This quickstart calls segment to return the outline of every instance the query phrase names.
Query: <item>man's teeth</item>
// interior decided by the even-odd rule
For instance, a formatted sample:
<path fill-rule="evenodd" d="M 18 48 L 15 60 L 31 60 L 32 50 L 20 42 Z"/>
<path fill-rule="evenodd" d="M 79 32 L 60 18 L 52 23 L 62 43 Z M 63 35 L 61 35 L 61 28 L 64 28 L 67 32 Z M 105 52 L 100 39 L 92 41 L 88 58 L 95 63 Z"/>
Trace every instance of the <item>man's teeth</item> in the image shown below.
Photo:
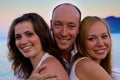
<path fill-rule="evenodd" d="M 70 39 L 60 39 L 63 41 L 68 41 Z"/>

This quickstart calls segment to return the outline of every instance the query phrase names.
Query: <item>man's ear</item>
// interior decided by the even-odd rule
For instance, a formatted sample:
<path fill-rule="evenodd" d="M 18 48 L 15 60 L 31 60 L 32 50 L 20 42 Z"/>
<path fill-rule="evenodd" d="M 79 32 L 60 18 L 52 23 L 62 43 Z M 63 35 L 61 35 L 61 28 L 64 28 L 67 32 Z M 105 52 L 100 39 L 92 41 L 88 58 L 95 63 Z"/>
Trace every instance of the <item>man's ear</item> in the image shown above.
<path fill-rule="evenodd" d="M 50 30 L 52 30 L 52 20 L 50 20 Z"/>

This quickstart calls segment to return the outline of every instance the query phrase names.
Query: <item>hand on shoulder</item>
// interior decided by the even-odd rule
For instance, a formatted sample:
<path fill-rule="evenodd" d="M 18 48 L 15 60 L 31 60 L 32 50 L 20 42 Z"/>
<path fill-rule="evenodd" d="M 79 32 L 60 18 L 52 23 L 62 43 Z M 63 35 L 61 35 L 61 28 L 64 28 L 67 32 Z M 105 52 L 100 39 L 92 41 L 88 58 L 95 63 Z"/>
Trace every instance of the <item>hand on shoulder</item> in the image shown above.
<path fill-rule="evenodd" d="M 46 64 L 44 65 L 46 65 L 46 69 L 40 72 L 40 74 L 48 73 L 52 74 L 51 73 L 55 74 L 59 77 L 60 77 L 61 80 L 69 80 L 67 73 L 61 63 L 54 57 L 48 57 L 43 63 L 42 65 Z"/>

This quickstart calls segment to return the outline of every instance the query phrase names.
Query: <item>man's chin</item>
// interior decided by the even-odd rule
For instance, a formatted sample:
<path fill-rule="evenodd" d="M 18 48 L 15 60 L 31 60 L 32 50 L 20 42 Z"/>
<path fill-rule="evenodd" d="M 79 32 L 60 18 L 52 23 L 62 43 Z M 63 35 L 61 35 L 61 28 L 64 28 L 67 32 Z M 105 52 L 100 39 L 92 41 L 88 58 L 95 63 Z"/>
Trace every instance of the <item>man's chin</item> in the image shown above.
<path fill-rule="evenodd" d="M 59 46 L 60 51 L 61 50 L 65 50 L 69 48 L 66 46 Z"/>

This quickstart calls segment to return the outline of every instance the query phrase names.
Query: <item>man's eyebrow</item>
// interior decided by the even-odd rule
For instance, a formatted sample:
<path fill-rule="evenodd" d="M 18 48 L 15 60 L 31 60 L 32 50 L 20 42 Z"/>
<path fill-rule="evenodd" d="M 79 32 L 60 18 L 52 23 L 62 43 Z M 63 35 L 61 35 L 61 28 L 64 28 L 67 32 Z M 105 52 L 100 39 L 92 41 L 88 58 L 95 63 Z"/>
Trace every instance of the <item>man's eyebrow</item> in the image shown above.
<path fill-rule="evenodd" d="M 74 24 L 75 26 L 75 23 L 71 22 L 68 24 Z"/>

